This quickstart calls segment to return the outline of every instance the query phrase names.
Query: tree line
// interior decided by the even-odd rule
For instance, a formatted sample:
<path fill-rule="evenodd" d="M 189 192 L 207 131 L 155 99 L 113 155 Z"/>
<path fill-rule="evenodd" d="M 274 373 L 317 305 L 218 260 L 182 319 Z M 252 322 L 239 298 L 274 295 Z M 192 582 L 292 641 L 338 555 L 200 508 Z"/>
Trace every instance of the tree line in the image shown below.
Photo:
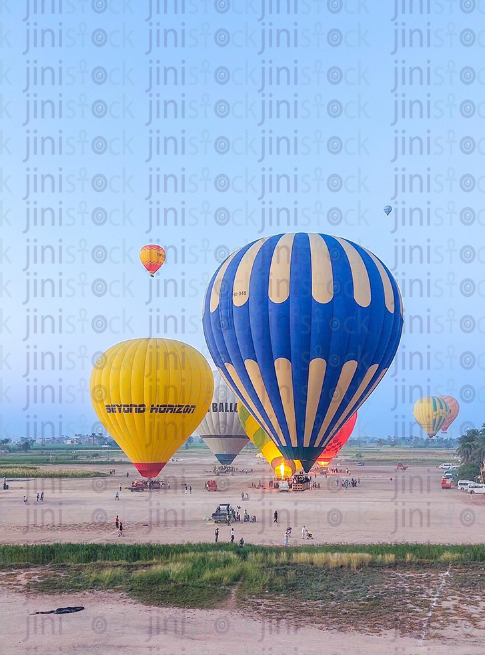
<path fill-rule="evenodd" d="M 461 461 L 461 466 L 459 470 L 459 479 L 475 480 L 478 478 L 483 482 L 485 470 L 485 423 L 480 429 L 470 429 L 463 435 L 459 438 L 459 444 L 456 451 Z"/>

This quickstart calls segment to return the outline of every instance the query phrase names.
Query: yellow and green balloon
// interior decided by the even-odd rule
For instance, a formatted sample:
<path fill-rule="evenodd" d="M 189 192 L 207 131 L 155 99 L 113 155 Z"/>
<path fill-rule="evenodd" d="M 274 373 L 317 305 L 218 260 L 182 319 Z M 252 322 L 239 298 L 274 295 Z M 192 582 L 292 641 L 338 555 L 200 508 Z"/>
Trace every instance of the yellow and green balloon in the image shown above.
<path fill-rule="evenodd" d="M 413 411 L 414 417 L 416 421 L 427 434 L 430 438 L 434 437 L 443 426 L 449 415 L 449 408 L 443 397 L 439 396 L 430 396 L 421 398 L 414 404 Z"/>

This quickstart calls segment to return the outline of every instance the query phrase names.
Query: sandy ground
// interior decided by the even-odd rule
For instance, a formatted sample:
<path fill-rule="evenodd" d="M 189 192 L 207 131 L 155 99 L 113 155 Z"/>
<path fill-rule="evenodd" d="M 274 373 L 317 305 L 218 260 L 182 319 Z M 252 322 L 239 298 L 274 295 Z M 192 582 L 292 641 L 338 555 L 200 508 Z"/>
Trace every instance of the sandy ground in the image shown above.
<path fill-rule="evenodd" d="M 358 543 L 408 541 L 451 543 L 477 543 L 485 541 L 485 497 L 440 488 L 441 471 L 417 466 L 402 472 L 383 466 L 353 468 L 351 475 L 361 478 L 359 487 L 345 490 L 337 482 L 346 476 L 316 477 L 322 488 L 301 493 L 282 493 L 267 489 L 254 489 L 251 484 L 269 480 L 267 466 L 250 454 L 238 458 L 237 466 L 255 469 L 252 473 L 216 478 L 223 490 L 213 494 L 204 490 L 204 482 L 211 477 L 212 456 L 183 454 L 162 472 L 171 482 L 170 491 L 131 493 L 127 488 L 137 472 L 130 466 L 117 466 L 116 475 L 105 479 L 11 480 L 8 492 L 0 492 L 0 541 L 4 543 L 107 542 L 119 539 L 113 522 L 117 513 L 126 527 L 123 542 L 160 542 L 213 541 L 214 525 L 208 518 L 219 502 L 229 502 L 257 516 L 257 523 L 236 524 L 236 539 L 242 535 L 248 543 L 282 545 L 286 525 L 293 526 L 292 544 L 302 543 L 301 526 L 312 528 L 316 542 L 351 542 Z M 99 592 L 64 596 L 32 594 L 0 584 L 0 654 L 50 655 L 74 652 L 103 655 L 116 652 L 191 655 L 348 655 L 415 655 L 484 655 L 485 631 L 473 629 L 466 621 L 446 630 L 433 625 L 433 613 L 446 601 L 446 588 L 441 589 L 422 626 L 422 638 L 403 637 L 391 631 L 374 634 L 359 634 L 353 631 L 337 632 L 301 625 L 266 620 L 230 609 L 205 611 L 147 607 L 116 593 Z M 85 611 L 65 616 L 36 615 L 32 613 L 68 605 L 85 605 Z M 221 540 L 229 540 L 229 528 L 221 525 Z M 36 493 L 44 490 L 45 502 L 36 502 Z M 273 510 L 279 511 L 279 524 L 273 524 Z M 241 501 L 241 492 L 249 492 L 250 501 Z M 192 493 L 184 492 L 183 484 L 192 485 Z M 121 483 L 121 500 L 114 499 Z M 24 493 L 30 500 L 24 506 Z M 98 464 L 96 470 L 109 469 Z"/>
<path fill-rule="evenodd" d="M 378 655 L 448 655 L 481 655 L 485 652 L 483 632 L 470 633 L 465 623 L 459 631 L 444 631 L 435 639 L 402 637 L 391 631 L 376 635 L 321 630 L 310 626 L 298 626 L 285 622 L 265 621 L 228 610 L 198 610 L 164 609 L 147 607 L 114 593 L 99 592 L 69 596 L 35 596 L 11 592 L 2 587 L 0 591 L 0 652 L 4 655 L 25 654 L 46 655 L 71 652 L 98 655 L 122 652 L 128 654 L 143 653 L 159 655 L 274 655 L 278 653 L 296 655 Z M 85 605 L 85 610 L 75 614 L 61 616 L 51 615 L 33 616 L 34 612 L 67 605 Z"/>
<path fill-rule="evenodd" d="M 253 473 L 218 477 L 219 492 L 207 492 L 204 488 L 205 480 L 215 477 L 210 473 L 214 460 L 210 455 L 183 453 L 176 462 L 170 462 L 160 476 L 170 480 L 170 490 L 131 493 L 128 488 L 137 471 L 131 466 L 117 466 L 116 476 L 88 479 L 45 479 L 11 480 L 8 492 L 0 491 L 0 543 L 96 542 L 103 543 L 119 539 L 113 520 L 117 514 L 124 523 L 124 543 L 142 542 L 181 543 L 213 540 L 215 525 L 208 519 L 219 503 L 228 502 L 257 517 L 257 522 L 236 524 L 236 540 L 243 536 L 248 543 L 283 545 L 286 526 L 293 527 L 292 544 L 301 543 L 301 529 L 303 525 L 312 530 L 316 542 L 351 543 L 389 542 L 480 543 L 485 542 L 485 495 L 471 495 L 454 489 L 441 490 L 441 471 L 435 468 L 413 467 L 401 472 L 390 466 L 353 467 L 351 475 L 360 478 L 360 486 L 346 490 L 337 482 L 345 477 L 341 475 L 317 476 L 321 488 L 309 491 L 284 493 L 273 490 L 252 488 L 252 483 L 269 482 L 269 467 L 252 455 L 239 456 L 237 462 L 238 468 L 253 468 Z M 220 526 L 220 540 L 229 540 L 229 527 Z M 43 490 L 46 497 L 43 503 L 36 501 L 36 493 Z M 250 493 L 250 501 L 241 501 L 241 492 Z M 114 497 L 121 483 L 122 489 L 119 502 Z M 192 493 L 185 493 L 183 484 L 192 485 Z M 274 509 L 279 513 L 278 525 L 273 522 Z M 95 465 L 95 470 L 109 470 L 107 466 Z M 28 496 L 28 504 L 23 503 L 24 494 Z"/>

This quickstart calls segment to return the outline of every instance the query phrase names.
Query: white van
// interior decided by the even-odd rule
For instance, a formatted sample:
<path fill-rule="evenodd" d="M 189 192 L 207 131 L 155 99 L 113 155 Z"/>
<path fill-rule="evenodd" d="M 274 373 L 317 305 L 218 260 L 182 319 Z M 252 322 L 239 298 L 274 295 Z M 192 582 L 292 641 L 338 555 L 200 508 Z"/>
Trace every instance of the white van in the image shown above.
<path fill-rule="evenodd" d="M 474 484 L 469 484 L 468 489 L 468 493 L 473 494 L 485 494 L 485 484 L 484 484 L 472 483 Z"/>
<path fill-rule="evenodd" d="M 450 463 L 444 463 L 440 465 L 437 467 L 440 469 L 451 469 L 449 468 L 453 465 Z"/>
<path fill-rule="evenodd" d="M 279 482 L 279 491 L 282 492 L 289 492 L 289 485 L 288 481 L 284 480 L 280 481 Z"/>
<path fill-rule="evenodd" d="M 470 484 L 476 484 L 472 481 L 466 480 L 459 480 L 457 486 L 458 490 L 465 491 L 467 491 Z"/>

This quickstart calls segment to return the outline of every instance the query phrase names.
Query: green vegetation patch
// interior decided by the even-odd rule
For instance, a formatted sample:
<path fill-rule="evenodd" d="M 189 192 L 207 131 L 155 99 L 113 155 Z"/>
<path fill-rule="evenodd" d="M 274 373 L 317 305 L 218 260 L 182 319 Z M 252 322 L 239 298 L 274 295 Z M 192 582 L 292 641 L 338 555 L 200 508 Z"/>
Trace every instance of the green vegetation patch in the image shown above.
<path fill-rule="evenodd" d="M 64 470 L 59 469 L 55 470 L 49 470 L 39 469 L 38 467 L 26 466 L 19 467 L 9 466 L 4 466 L 0 465 L 0 477 L 17 478 L 23 478 L 27 477 L 34 478 L 80 478 L 105 477 L 108 475 L 104 472 L 76 470 L 72 469 Z"/>

